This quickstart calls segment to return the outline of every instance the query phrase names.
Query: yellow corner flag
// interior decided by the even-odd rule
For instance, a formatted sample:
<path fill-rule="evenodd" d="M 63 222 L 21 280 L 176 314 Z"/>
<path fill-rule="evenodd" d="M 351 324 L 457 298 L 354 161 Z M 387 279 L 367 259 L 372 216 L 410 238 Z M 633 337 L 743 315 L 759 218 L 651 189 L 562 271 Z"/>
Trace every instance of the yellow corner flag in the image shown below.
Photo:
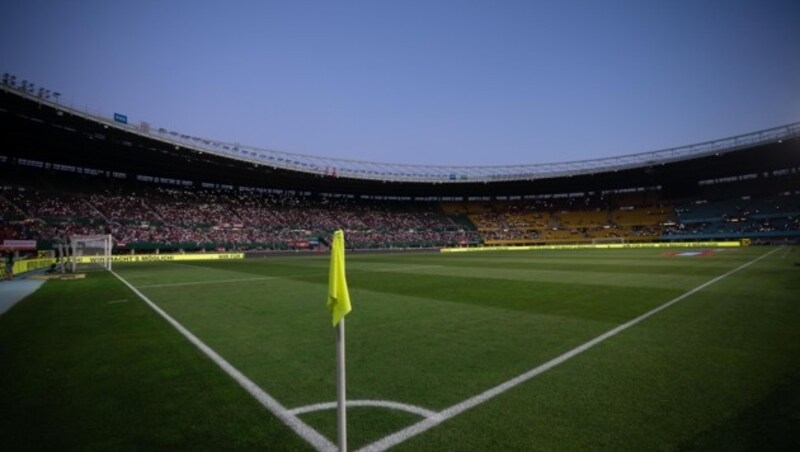
<path fill-rule="evenodd" d="M 344 234 L 342 230 L 337 230 L 334 234 L 333 242 L 331 250 L 331 255 L 329 275 L 329 286 L 327 306 L 332 313 L 333 326 L 336 326 L 345 315 L 351 311 L 351 306 L 345 273 Z"/>

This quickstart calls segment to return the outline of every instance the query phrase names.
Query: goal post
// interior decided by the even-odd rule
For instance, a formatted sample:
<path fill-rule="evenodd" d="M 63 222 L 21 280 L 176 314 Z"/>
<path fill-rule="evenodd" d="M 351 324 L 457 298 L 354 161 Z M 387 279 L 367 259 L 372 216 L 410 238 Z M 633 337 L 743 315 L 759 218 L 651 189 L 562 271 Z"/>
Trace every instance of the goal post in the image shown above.
<path fill-rule="evenodd" d="M 73 272 L 79 271 L 106 270 L 111 270 L 112 266 L 111 251 L 112 253 L 112 237 L 109 233 L 102 235 L 75 235 L 70 237 L 69 244 L 69 256 Z"/>

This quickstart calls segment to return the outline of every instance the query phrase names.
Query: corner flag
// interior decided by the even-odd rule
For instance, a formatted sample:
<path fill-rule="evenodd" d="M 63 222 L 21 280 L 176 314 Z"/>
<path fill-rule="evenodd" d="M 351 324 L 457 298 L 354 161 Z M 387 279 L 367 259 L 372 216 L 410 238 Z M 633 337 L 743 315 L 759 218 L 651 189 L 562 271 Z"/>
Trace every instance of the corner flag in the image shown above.
<path fill-rule="evenodd" d="M 337 230 L 334 235 L 331 253 L 329 276 L 329 286 L 327 306 L 332 313 L 332 318 L 333 326 L 336 326 L 351 309 L 350 299 L 346 280 L 345 269 L 344 234 L 342 230 Z"/>
<path fill-rule="evenodd" d="M 329 288 L 327 305 L 332 314 L 333 325 L 336 329 L 337 345 L 337 414 L 338 448 L 339 452 L 347 452 L 346 394 L 345 347 L 345 328 L 344 316 L 351 312 L 351 307 L 345 272 L 344 243 L 344 234 L 342 230 L 337 230 L 334 234 L 331 250 L 331 256 L 329 278 Z"/>

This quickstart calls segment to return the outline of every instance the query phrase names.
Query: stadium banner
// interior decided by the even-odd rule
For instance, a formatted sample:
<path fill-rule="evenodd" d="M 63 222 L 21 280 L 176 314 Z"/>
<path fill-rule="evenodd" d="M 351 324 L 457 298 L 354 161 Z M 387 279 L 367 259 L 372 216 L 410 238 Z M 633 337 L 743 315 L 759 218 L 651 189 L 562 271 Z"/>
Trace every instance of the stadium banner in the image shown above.
<path fill-rule="evenodd" d="M 160 254 L 138 255 L 111 255 L 112 263 L 147 262 L 164 262 L 187 261 L 214 260 L 225 260 L 244 259 L 244 253 L 200 253 L 196 254 Z M 100 263 L 105 259 L 101 256 L 80 256 L 75 258 L 77 263 Z"/>
<path fill-rule="evenodd" d="M 55 263 L 55 258 L 44 258 L 42 259 L 27 259 L 15 260 L 13 267 L 14 274 L 17 275 L 42 268 L 46 268 Z M 5 267 L 1 265 L 0 272 L 0 277 L 5 277 Z"/>
<path fill-rule="evenodd" d="M 3 241 L 3 248 L 9 249 L 22 250 L 36 250 L 37 246 L 37 240 L 11 240 L 7 239 Z"/>
<path fill-rule="evenodd" d="M 707 242 L 668 242 L 646 243 L 625 243 L 591 244 L 551 245 L 511 246 L 477 247 L 473 248 L 442 248 L 440 252 L 472 252 L 495 251 L 515 251 L 538 250 L 579 250 L 602 249 L 665 248 L 736 248 L 744 245 L 739 241 L 721 241 L 717 242 L 709 241 Z"/>

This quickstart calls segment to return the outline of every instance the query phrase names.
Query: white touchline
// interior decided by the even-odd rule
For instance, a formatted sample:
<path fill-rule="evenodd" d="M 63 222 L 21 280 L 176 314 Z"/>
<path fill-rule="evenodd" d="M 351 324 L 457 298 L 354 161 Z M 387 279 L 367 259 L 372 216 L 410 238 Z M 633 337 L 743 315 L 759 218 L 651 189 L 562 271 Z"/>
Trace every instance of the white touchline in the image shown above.
<path fill-rule="evenodd" d="M 492 388 L 443 410 L 419 422 L 370 444 L 362 448 L 357 452 L 374 452 L 386 450 L 428 430 L 449 419 L 461 413 L 487 401 L 578 355 L 661 311 L 719 281 L 761 260 L 784 247 L 780 247 L 762 255 L 722 275 L 718 276 L 663 304 L 571 350 L 531 370 Z"/>
<path fill-rule="evenodd" d="M 318 451 L 336 451 L 336 446 L 331 442 L 297 417 L 275 399 L 264 391 L 179 323 L 160 308 L 136 288 L 115 272 L 110 272 L 129 288 L 151 308 L 181 333 L 187 339 L 208 357 L 265 407 L 310 444 Z"/>

